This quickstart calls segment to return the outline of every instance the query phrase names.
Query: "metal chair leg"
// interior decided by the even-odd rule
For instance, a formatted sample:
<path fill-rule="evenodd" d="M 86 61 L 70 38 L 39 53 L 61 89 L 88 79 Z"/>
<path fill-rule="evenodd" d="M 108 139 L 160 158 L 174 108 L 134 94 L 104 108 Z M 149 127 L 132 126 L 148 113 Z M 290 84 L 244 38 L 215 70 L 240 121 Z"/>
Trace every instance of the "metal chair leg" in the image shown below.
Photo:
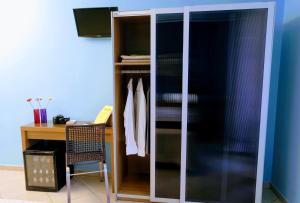
<path fill-rule="evenodd" d="M 71 190 L 70 175 L 70 169 L 67 165 L 66 170 L 66 178 L 67 192 L 67 202 L 70 203 L 71 203 Z"/>
<path fill-rule="evenodd" d="M 104 171 L 103 173 L 104 169 L 104 167 L 102 162 L 99 162 L 99 171 L 101 171 L 100 174 L 100 181 L 103 182 L 104 180 L 103 175 Z"/>
<path fill-rule="evenodd" d="M 105 162 L 104 165 L 104 171 L 105 183 L 106 191 L 107 203 L 110 203 L 110 192 L 109 183 L 107 171 L 107 166 Z"/>

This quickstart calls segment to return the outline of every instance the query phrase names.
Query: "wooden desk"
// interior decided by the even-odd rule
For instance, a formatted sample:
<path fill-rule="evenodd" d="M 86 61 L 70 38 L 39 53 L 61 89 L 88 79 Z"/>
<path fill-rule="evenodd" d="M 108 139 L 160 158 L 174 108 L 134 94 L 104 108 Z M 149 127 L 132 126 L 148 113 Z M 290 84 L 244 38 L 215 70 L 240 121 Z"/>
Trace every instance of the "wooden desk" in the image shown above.
<path fill-rule="evenodd" d="M 50 123 L 42 124 L 35 124 L 33 123 L 21 126 L 22 150 L 24 151 L 31 146 L 30 140 L 59 140 L 66 141 L 65 127 L 66 126 L 61 124 L 55 125 L 51 122 Z M 113 132 L 112 127 L 106 127 L 106 131 L 105 129 L 106 134 L 105 141 L 111 143 L 111 182 L 113 191 L 114 193 L 114 163 L 113 136 Z"/>

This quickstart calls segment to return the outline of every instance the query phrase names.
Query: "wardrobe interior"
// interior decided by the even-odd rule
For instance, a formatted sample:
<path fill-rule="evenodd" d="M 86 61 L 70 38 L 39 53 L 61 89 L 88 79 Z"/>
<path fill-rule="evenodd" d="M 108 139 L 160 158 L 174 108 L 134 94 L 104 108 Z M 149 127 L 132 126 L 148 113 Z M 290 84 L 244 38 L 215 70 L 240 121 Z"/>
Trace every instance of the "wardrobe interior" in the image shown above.
<path fill-rule="evenodd" d="M 150 59 L 137 61 L 133 60 L 124 62 L 121 56 L 138 55 L 146 55 L 150 56 L 150 16 L 129 16 L 123 17 L 113 17 L 114 39 L 114 70 L 115 108 L 116 136 L 117 187 L 118 193 L 128 194 L 149 195 L 150 193 L 150 156 L 147 152 L 144 158 L 137 155 L 126 155 L 126 150 L 124 120 L 124 115 L 123 117 L 128 91 L 127 86 L 130 79 L 132 79 L 133 89 L 133 94 L 135 94 L 138 81 L 141 77 L 145 95 L 147 98 L 147 93 L 150 87 Z"/>

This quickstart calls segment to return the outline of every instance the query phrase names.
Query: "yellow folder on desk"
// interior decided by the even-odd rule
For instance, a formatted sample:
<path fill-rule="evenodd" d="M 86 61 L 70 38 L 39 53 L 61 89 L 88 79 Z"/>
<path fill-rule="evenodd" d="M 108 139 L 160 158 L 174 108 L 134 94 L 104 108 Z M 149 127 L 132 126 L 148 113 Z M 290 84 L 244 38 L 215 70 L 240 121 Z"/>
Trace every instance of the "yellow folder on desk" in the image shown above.
<path fill-rule="evenodd" d="M 103 108 L 98 114 L 94 122 L 95 124 L 106 123 L 107 123 L 107 122 L 110 117 L 112 113 L 113 107 L 108 105 L 104 106 Z"/>

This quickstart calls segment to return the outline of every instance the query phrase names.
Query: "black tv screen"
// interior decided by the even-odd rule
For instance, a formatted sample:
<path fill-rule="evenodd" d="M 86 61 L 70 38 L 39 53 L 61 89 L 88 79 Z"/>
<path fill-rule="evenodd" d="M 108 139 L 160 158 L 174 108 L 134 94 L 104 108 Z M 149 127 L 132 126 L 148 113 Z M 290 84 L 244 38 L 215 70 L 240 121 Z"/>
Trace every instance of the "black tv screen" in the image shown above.
<path fill-rule="evenodd" d="M 111 35 L 111 12 L 117 10 L 117 7 L 107 7 L 103 8 L 85 8 L 73 9 L 74 16 L 75 18 L 78 36 L 83 37 L 110 37 Z"/>

